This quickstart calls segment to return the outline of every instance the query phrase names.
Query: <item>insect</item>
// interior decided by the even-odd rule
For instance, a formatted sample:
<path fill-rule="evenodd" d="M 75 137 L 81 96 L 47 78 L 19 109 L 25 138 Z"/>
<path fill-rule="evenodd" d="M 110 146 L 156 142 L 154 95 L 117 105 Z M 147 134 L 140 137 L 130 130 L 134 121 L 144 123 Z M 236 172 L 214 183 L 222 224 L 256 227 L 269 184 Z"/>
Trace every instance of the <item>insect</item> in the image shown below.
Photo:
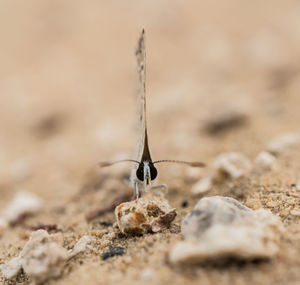
<path fill-rule="evenodd" d="M 145 40 L 145 32 L 143 28 L 140 36 L 135 54 L 137 59 L 138 69 L 138 97 L 140 104 L 139 116 L 140 134 L 141 136 L 139 145 L 138 156 L 138 160 L 127 159 L 109 162 L 101 162 L 98 164 L 102 167 L 110 166 L 117 163 L 124 162 L 134 162 L 132 177 L 133 184 L 135 188 L 136 193 L 136 197 L 138 200 L 140 193 L 140 189 L 147 189 L 151 188 L 152 181 L 156 179 L 158 175 L 158 171 L 155 165 L 159 163 L 169 162 L 170 163 L 180 163 L 188 165 L 192 167 L 203 167 L 206 165 L 201 162 L 190 162 L 175 160 L 161 160 L 153 161 L 150 152 L 148 140 L 148 136 L 146 116 L 146 97 L 145 93 L 146 89 L 146 63 Z M 157 187 L 162 186 L 167 187 L 163 185 L 155 186 Z"/>

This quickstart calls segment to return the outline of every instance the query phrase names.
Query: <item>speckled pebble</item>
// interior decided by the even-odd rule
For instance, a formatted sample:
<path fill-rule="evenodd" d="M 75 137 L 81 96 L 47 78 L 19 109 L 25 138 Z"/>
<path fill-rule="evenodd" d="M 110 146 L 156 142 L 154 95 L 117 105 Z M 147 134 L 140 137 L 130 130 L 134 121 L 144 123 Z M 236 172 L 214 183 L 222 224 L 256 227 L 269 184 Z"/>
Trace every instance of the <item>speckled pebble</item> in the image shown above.
<path fill-rule="evenodd" d="M 151 197 L 143 197 L 139 199 L 129 202 L 120 204 L 115 210 L 115 214 L 119 228 L 122 233 L 129 234 L 141 234 L 151 232 L 158 232 L 166 229 L 170 227 L 171 223 L 176 217 L 176 210 L 173 208 L 171 208 L 167 200 L 163 198 Z"/>

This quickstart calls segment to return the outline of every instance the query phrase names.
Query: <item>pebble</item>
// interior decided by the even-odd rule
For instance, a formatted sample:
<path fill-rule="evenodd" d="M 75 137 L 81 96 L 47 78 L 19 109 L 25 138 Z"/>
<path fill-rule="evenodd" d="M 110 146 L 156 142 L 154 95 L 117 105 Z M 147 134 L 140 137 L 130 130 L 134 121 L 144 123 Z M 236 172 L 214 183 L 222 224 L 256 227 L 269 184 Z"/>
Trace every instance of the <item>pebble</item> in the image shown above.
<path fill-rule="evenodd" d="M 259 169 L 264 170 L 276 170 L 278 165 L 277 164 L 275 156 L 268 152 L 264 151 L 263 151 L 259 153 L 255 159 L 255 164 Z"/>
<path fill-rule="evenodd" d="M 300 210 L 291 210 L 290 213 L 291 215 L 299 217 L 300 215 Z"/>
<path fill-rule="evenodd" d="M 86 235 L 82 237 L 81 237 L 75 245 L 72 250 L 69 251 L 69 257 L 72 257 L 80 253 L 85 251 L 89 248 L 91 243 L 95 240 L 92 236 Z"/>
<path fill-rule="evenodd" d="M 0 218 L 1 221 L 0 224 L 4 224 L 6 223 L 8 224 L 16 222 L 20 216 L 22 216 L 26 214 L 33 214 L 41 210 L 44 204 L 43 200 L 37 196 L 31 193 L 25 191 L 21 191 L 15 194 L 15 196 L 9 205 L 4 209 Z"/>
<path fill-rule="evenodd" d="M 113 247 L 112 247 L 102 255 L 102 259 L 105 260 L 106 260 L 112 257 L 116 256 L 120 256 L 124 255 L 126 251 L 125 248 L 117 246 Z"/>
<path fill-rule="evenodd" d="M 15 277 L 21 269 L 22 268 L 21 261 L 20 257 L 17 257 L 10 260 L 10 261 L 4 264 L 0 265 L 0 269 L 2 273 L 5 277 L 5 278 L 10 279 Z"/>
<path fill-rule="evenodd" d="M 298 133 L 294 133 L 290 132 L 292 133 L 286 133 L 278 136 L 271 140 L 267 145 L 267 150 L 275 154 L 279 154 L 285 151 L 290 148 L 300 144 L 300 136 Z"/>
<path fill-rule="evenodd" d="M 142 234 L 152 232 L 158 232 L 169 228 L 172 222 L 175 218 L 177 214 L 175 209 L 170 207 L 167 200 L 161 197 L 147 196 L 138 199 L 130 202 L 123 203 L 116 207 L 115 214 L 117 221 L 118 226 L 121 232 L 127 234 Z"/>
<path fill-rule="evenodd" d="M 50 235 L 44 230 L 39 230 L 32 233 L 29 240 L 20 253 L 18 257 L 14 258 L 7 263 L 0 266 L 0 269 L 5 277 L 9 279 L 15 277 L 22 268 L 25 274 L 29 276 L 31 280 L 37 283 L 41 283 L 47 280 L 47 279 L 60 276 L 63 268 L 62 265 L 65 260 L 69 257 L 67 250 L 57 243 L 58 240 L 56 235 Z"/>
<path fill-rule="evenodd" d="M 246 260 L 250 260 L 262 258 L 271 258 L 278 252 L 279 248 L 278 244 L 279 234 L 282 230 L 282 225 L 278 217 L 274 215 L 269 211 L 263 209 L 253 210 L 243 205 L 233 198 L 217 196 L 200 199 L 193 210 L 185 217 L 182 223 L 182 233 L 185 240 L 175 244 L 170 253 L 169 258 L 172 263 L 182 263 L 186 264 L 199 263 L 210 260 L 216 262 L 230 258 Z"/>
<path fill-rule="evenodd" d="M 270 201 L 266 203 L 266 206 L 270 208 L 274 208 L 278 206 L 278 203 L 275 201 Z"/>
<path fill-rule="evenodd" d="M 251 164 L 249 160 L 243 155 L 239 153 L 235 152 L 229 152 L 227 153 L 223 153 L 219 155 L 216 159 L 214 163 L 214 166 L 217 171 L 219 175 L 219 176 L 223 176 L 224 174 L 232 178 L 238 178 L 244 175 L 250 170 L 251 166 Z"/>
<path fill-rule="evenodd" d="M 300 177 L 299 175 L 298 181 L 296 185 L 296 188 L 299 192 L 300 190 Z"/>
<path fill-rule="evenodd" d="M 192 194 L 196 194 L 195 195 L 199 194 L 203 194 L 208 192 L 212 189 L 213 181 L 213 177 L 211 176 L 207 176 L 202 178 L 198 181 L 198 182 L 194 184 L 191 190 Z"/>

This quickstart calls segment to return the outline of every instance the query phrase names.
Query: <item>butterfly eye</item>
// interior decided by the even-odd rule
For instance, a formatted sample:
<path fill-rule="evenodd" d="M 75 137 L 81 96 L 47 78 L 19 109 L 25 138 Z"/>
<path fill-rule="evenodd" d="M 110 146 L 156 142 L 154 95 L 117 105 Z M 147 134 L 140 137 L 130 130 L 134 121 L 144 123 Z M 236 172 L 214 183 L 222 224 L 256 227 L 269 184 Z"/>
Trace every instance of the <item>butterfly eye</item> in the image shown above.
<path fill-rule="evenodd" d="M 157 176 L 158 173 L 157 170 L 153 164 L 151 162 L 150 166 L 150 170 L 151 180 L 154 180 Z"/>
<path fill-rule="evenodd" d="M 142 163 L 141 163 L 136 171 L 136 176 L 140 181 L 144 181 L 144 167 Z"/>

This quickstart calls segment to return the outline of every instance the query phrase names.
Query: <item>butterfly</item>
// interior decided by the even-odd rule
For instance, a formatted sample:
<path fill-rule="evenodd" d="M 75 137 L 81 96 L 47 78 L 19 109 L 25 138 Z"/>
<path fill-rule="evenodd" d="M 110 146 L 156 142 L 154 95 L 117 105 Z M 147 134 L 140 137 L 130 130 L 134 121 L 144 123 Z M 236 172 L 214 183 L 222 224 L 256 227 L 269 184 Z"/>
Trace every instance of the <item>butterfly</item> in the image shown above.
<path fill-rule="evenodd" d="M 140 103 L 139 117 L 140 135 L 140 139 L 138 151 L 138 156 L 137 160 L 127 159 L 109 162 L 100 162 L 98 166 L 105 167 L 110 166 L 117 163 L 124 162 L 133 162 L 134 164 L 131 179 L 135 187 L 136 193 L 136 198 L 139 198 L 141 188 L 142 189 L 147 189 L 151 188 L 152 181 L 156 179 L 158 175 L 157 169 L 155 165 L 159 163 L 169 162 L 170 163 L 180 163 L 188 165 L 192 167 L 203 167 L 206 165 L 201 162 L 189 162 L 177 160 L 161 160 L 153 161 L 151 156 L 148 139 L 147 123 L 146 118 L 146 61 L 145 38 L 145 31 L 143 28 L 140 37 L 138 41 L 138 45 L 135 53 L 137 61 L 138 71 L 138 99 Z"/>

